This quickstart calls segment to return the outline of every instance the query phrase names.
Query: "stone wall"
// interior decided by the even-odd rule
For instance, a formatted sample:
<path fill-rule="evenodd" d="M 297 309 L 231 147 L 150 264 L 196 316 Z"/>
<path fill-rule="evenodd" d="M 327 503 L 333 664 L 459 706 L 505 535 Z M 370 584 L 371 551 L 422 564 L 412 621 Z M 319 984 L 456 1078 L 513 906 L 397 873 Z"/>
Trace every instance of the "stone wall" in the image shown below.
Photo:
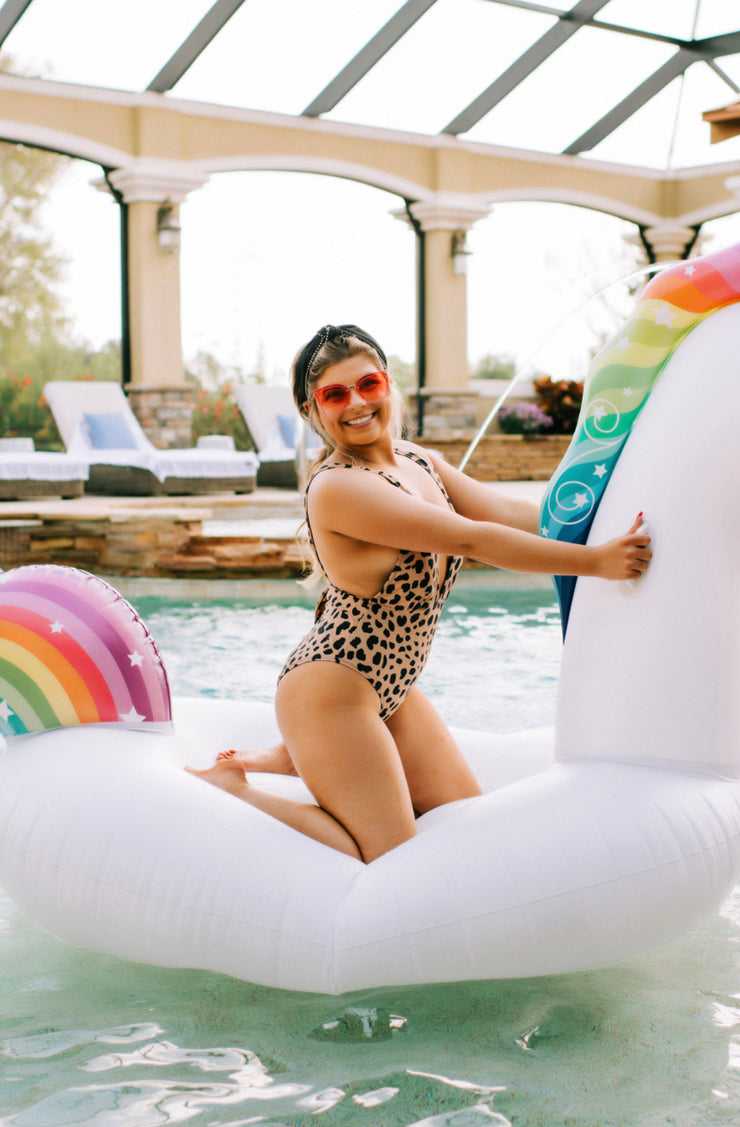
<path fill-rule="evenodd" d="M 573 436 L 533 436 L 529 437 L 499 434 L 483 436 L 464 471 L 478 481 L 504 481 L 521 480 L 546 481 L 551 478 L 570 444 Z M 439 451 L 450 464 L 458 466 L 474 436 L 472 431 L 465 435 L 438 435 L 426 434 L 417 441 L 422 445 Z"/>
<path fill-rule="evenodd" d="M 171 386 L 160 388 L 130 384 L 125 389 L 132 409 L 147 436 L 155 447 L 162 449 L 173 448 L 189 448 L 192 444 L 193 389 L 188 385 Z"/>
<path fill-rule="evenodd" d="M 423 413 L 423 433 L 426 438 L 442 433 L 475 429 L 478 412 L 479 395 L 477 391 L 464 389 L 425 389 L 420 392 L 414 390 L 406 392 L 407 411 L 412 432 L 416 434 L 420 400 Z"/>
<path fill-rule="evenodd" d="M 280 578 L 300 576 L 307 570 L 308 555 L 303 545 L 294 538 L 274 539 L 257 536 L 218 537 L 203 535 L 203 520 L 211 516 L 210 511 L 160 509 L 147 513 L 134 510 L 117 510 L 114 514 L 66 517 L 56 514 L 0 521 L 0 569 L 32 564 L 58 564 L 77 567 L 102 575 L 173 578 L 184 575 L 209 578 L 267 577 Z"/>

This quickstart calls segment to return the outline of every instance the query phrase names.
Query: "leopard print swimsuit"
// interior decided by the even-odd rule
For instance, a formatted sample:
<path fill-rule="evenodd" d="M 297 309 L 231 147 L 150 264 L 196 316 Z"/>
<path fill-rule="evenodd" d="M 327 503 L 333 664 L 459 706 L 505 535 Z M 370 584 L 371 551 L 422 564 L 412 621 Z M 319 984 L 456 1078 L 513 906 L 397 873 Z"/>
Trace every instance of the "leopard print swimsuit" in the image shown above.
<path fill-rule="evenodd" d="M 446 577 L 440 587 L 438 554 L 400 550 L 394 566 L 377 594 L 371 597 L 361 597 L 339 589 L 328 578 L 323 609 L 310 632 L 289 656 L 279 678 L 300 665 L 315 661 L 326 661 L 346 666 L 359 672 L 374 688 L 380 700 L 380 718 L 386 721 L 401 704 L 423 670 L 441 612 L 462 563 L 461 557 L 449 557 Z M 332 462 L 321 465 L 311 479 L 326 470 L 359 468 L 367 472 L 376 473 L 395 487 L 410 492 L 399 480 L 387 471 Z M 449 504 L 449 498 L 432 464 L 417 452 L 395 451 L 424 468 L 433 478 Z M 307 508 L 308 486 L 305 501 L 309 539 L 315 552 Z"/>

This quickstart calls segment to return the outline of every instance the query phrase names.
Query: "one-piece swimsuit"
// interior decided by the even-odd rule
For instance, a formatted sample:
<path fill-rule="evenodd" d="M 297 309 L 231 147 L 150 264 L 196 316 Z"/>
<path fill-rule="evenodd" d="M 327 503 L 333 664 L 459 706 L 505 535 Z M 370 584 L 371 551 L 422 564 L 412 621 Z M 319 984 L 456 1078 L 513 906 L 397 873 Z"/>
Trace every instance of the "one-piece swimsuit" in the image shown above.
<path fill-rule="evenodd" d="M 327 577 L 323 608 L 312 629 L 289 656 L 279 678 L 298 666 L 316 661 L 332 662 L 356 670 L 373 686 L 380 700 L 380 718 L 386 721 L 401 704 L 423 670 L 441 612 L 462 563 L 462 558 L 449 557 L 446 576 L 440 586 L 440 560 L 436 553 L 401 550 L 392 569 L 378 593 L 370 597 L 362 597 L 340 589 Z M 305 500 L 308 535 L 319 564 L 308 515 L 308 489 L 320 472 L 357 469 L 376 474 L 397 488 L 410 492 L 394 475 L 386 471 L 331 461 L 318 467 L 307 486 Z M 430 474 L 450 506 L 449 498 L 431 462 L 417 452 L 396 450 L 396 454 L 410 459 Z"/>

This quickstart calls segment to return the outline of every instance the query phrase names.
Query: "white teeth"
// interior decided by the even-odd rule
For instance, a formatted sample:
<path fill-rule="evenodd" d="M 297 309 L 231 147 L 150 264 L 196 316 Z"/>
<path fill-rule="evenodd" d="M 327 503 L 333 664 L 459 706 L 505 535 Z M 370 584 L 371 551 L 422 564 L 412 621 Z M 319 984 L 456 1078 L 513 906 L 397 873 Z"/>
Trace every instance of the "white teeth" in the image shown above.
<path fill-rule="evenodd" d="M 362 425 L 370 421 L 374 417 L 371 413 L 367 415 L 347 421 L 345 425 L 351 426 L 355 426 Z"/>

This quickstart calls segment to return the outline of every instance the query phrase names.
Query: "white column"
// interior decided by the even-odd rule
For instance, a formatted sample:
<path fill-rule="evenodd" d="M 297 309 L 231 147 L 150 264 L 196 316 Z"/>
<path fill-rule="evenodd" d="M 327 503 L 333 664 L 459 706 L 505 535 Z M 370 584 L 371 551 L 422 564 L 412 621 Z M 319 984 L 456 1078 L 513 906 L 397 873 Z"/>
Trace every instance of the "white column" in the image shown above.
<path fill-rule="evenodd" d="M 695 229 L 677 222 L 665 222 L 644 229 L 642 233 L 652 252 L 653 261 L 657 263 L 676 261 L 686 258 L 689 247 L 696 237 Z M 626 241 L 642 249 L 643 253 L 645 249 L 642 240 L 638 234 L 632 234 L 626 237 Z"/>
<path fill-rule="evenodd" d="M 166 247 L 162 247 L 158 229 L 158 217 L 161 207 L 171 208 L 170 218 L 177 223 L 180 204 L 191 191 L 203 186 L 209 180 L 207 175 L 193 172 L 189 166 L 169 161 L 142 161 L 110 173 L 110 182 L 128 205 L 129 304 L 132 384 L 162 387 L 183 385 L 184 377 L 181 336 L 180 281 L 180 251 L 177 237 Z"/>
<path fill-rule="evenodd" d="M 429 198 L 411 205 L 410 211 L 425 233 L 425 262 L 426 388 L 431 389 L 456 389 L 466 387 L 469 381 L 467 350 L 467 282 L 465 268 L 467 250 L 465 236 L 475 222 L 489 215 L 490 207 L 476 198 L 452 193 L 439 193 Z M 395 211 L 394 216 L 409 221 L 405 211 Z"/>

